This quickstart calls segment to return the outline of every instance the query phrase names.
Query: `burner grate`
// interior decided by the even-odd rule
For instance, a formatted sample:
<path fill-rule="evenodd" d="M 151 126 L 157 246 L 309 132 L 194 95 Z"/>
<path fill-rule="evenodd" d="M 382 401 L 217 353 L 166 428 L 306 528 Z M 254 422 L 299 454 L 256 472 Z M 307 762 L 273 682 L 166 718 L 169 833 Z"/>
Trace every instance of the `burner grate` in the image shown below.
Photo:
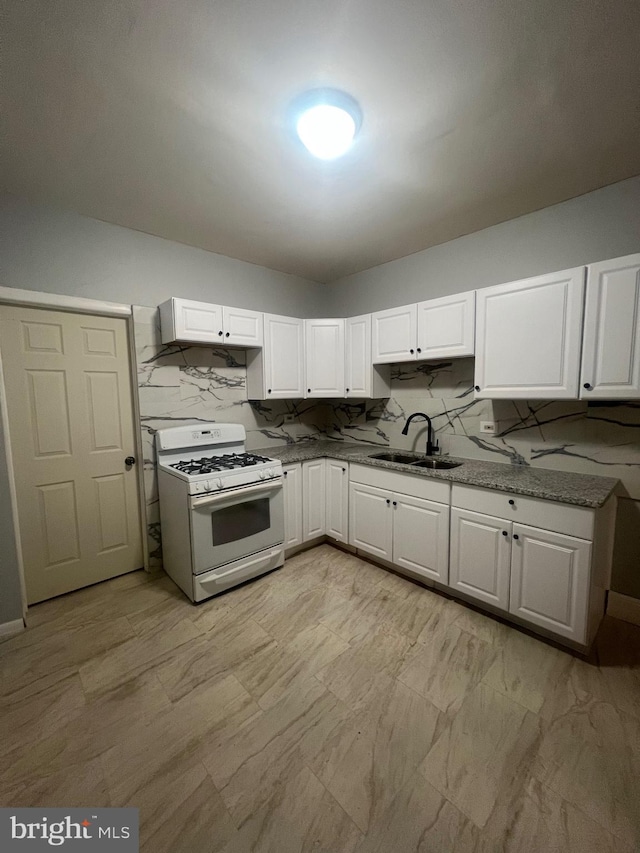
<path fill-rule="evenodd" d="M 226 454 L 219 456 L 205 457 L 198 459 L 182 460 L 169 466 L 179 471 L 191 475 L 206 474 L 247 467 L 271 461 L 270 459 L 251 453 L 241 453 L 237 454 Z"/>

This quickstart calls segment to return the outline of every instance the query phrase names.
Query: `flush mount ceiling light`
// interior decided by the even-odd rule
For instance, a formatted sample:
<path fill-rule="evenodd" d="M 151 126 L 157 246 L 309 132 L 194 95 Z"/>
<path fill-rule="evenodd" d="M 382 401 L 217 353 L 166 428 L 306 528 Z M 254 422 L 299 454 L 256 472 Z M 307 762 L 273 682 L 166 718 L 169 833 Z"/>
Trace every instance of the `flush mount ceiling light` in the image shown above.
<path fill-rule="evenodd" d="M 338 90 L 328 89 L 316 89 L 305 93 L 297 98 L 292 105 L 292 115 L 297 135 L 309 152 L 320 159 L 329 160 L 342 156 L 350 148 L 362 122 L 362 114 L 356 101 L 350 96 Z"/>

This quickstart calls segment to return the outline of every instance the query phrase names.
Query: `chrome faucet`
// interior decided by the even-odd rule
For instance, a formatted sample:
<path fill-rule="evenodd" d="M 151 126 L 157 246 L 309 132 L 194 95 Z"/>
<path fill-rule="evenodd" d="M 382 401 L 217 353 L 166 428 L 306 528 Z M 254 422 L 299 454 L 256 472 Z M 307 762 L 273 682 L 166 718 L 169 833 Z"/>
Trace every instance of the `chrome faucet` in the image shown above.
<path fill-rule="evenodd" d="M 407 436 L 409 426 L 414 419 L 419 417 L 424 418 L 427 422 L 428 426 L 426 448 L 426 455 L 429 456 L 439 452 L 440 449 L 437 441 L 434 440 L 434 436 L 431 418 L 427 415 L 421 412 L 417 412 L 410 415 L 407 419 L 402 432 L 403 435 Z"/>

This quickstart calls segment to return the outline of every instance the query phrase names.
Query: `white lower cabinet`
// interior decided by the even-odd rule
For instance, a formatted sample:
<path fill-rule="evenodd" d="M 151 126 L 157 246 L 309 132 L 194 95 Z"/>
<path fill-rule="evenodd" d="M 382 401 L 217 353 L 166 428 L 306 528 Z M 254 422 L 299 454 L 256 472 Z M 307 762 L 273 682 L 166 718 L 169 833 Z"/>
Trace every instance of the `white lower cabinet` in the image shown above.
<path fill-rule="evenodd" d="M 391 561 L 393 542 L 393 519 L 390 509 L 391 499 L 388 491 L 373 486 L 351 482 L 349 493 L 349 518 L 350 544 L 366 552 L 385 560 Z"/>
<path fill-rule="evenodd" d="M 449 586 L 471 596 L 505 610 L 509 607 L 510 570 L 511 556 L 511 522 L 474 512 L 453 507 L 451 511 L 451 554 L 449 578 Z"/>
<path fill-rule="evenodd" d="M 587 604 L 589 596 L 591 551 L 591 543 L 574 537 L 514 524 L 511 557 L 511 586 L 509 610 L 514 615 L 568 638 L 583 642 L 587 626 Z"/>
<path fill-rule="evenodd" d="M 604 611 L 605 593 L 609 580 L 615 522 L 615 498 L 596 510 L 454 484 L 452 492 L 450 586 L 467 596 L 492 605 L 548 632 L 586 647 L 593 640 Z M 476 511 L 483 508 L 501 514 L 503 518 Z"/>
<path fill-rule="evenodd" d="M 326 526 L 326 509 L 325 458 L 302 462 L 302 484 L 303 508 L 302 537 L 304 542 L 314 539 L 325 534 Z"/>
<path fill-rule="evenodd" d="M 283 466 L 285 518 L 285 533 L 284 546 L 286 550 L 302 544 L 302 519 L 303 515 L 302 486 L 302 467 L 300 463 Z"/>
<path fill-rule="evenodd" d="M 449 564 L 449 506 L 418 498 L 397 494 L 392 496 L 393 520 L 393 563 L 436 581 L 447 582 Z"/>
<path fill-rule="evenodd" d="M 429 579 L 447 583 L 449 554 L 449 484 L 364 466 L 352 465 L 349 495 L 349 543 L 359 549 Z"/>
<path fill-rule="evenodd" d="M 325 466 L 326 514 L 325 512 L 326 532 L 327 536 L 337 541 L 348 542 L 348 495 L 349 477 L 348 462 L 326 458 Z"/>

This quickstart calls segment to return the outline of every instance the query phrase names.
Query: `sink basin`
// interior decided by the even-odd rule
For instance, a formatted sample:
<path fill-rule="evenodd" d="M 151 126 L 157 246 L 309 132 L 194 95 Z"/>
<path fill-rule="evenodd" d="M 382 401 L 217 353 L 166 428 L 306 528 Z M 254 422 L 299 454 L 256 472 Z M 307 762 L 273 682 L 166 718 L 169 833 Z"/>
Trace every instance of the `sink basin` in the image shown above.
<path fill-rule="evenodd" d="M 443 470 L 458 467 L 463 463 L 461 463 L 432 458 L 425 458 L 411 463 L 413 467 L 417 467 L 438 470 Z"/>
<path fill-rule="evenodd" d="M 399 453 L 380 453 L 376 454 L 370 454 L 370 458 L 379 460 L 404 464 L 410 464 L 416 462 L 416 458 L 417 457 Z"/>

